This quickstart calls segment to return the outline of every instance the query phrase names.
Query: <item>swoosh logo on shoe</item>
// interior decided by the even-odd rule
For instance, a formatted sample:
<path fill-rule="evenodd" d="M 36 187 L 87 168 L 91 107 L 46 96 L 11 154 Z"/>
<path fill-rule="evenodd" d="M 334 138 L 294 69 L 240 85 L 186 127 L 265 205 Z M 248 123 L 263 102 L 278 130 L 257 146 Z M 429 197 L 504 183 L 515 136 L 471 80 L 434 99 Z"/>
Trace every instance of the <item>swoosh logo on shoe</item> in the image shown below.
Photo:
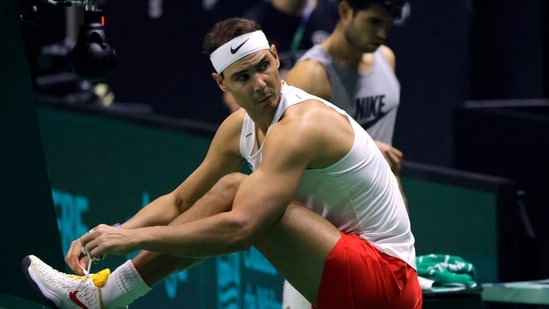
<path fill-rule="evenodd" d="M 230 49 L 231 54 L 235 54 L 249 39 L 249 38 L 247 39 L 237 46 L 233 48 L 232 45 Z"/>
<path fill-rule="evenodd" d="M 78 306 L 83 309 L 90 309 L 78 299 L 77 294 L 79 291 L 76 290 L 74 291 L 69 292 L 69 297 L 72 302 Z"/>

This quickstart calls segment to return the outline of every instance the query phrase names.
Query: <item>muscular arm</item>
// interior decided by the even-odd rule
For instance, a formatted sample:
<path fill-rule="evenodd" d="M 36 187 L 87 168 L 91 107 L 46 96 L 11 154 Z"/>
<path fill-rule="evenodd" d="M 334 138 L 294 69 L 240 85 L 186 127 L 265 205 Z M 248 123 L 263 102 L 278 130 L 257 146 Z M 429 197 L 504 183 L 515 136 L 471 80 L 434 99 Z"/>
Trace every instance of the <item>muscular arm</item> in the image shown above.
<path fill-rule="evenodd" d="M 271 227 L 279 219 L 294 196 L 302 175 L 306 168 L 324 167 L 334 163 L 346 154 L 350 148 L 354 139 L 350 126 L 346 118 L 338 114 L 329 107 L 312 108 L 302 103 L 301 113 L 310 113 L 305 117 L 293 117 L 290 113 L 271 130 L 263 146 L 263 162 L 260 167 L 244 180 L 237 191 L 232 210 L 205 218 L 178 225 L 139 228 L 127 233 L 123 232 L 125 239 L 117 240 L 117 245 L 107 244 L 103 247 L 91 248 L 94 255 L 114 253 L 121 254 L 138 249 L 142 249 L 161 252 L 172 255 L 191 257 L 202 257 L 223 254 L 248 248 L 261 233 Z M 323 124 L 328 122 L 333 125 L 328 128 Z"/>
<path fill-rule="evenodd" d="M 134 250 L 126 251 L 128 246 L 132 246 L 131 240 L 140 237 L 139 232 L 146 232 L 148 227 L 152 226 L 167 225 L 189 208 L 203 195 L 211 188 L 216 181 L 226 174 L 239 170 L 242 160 L 240 156 L 238 143 L 241 129 L 241 120 L 245 111 L 238 111 L 229 116 L 221 126 L 213 139 L 209 149 L 201 165 L 175 189 L 171 192 L 156 199 L 143 208 L 131 218 L 122 224 L 123 229 L 115 229 L 108 237 L 113 238 L 115 242 L 107 241 L 110 245 L 119 251 L 99 251 L 98 256 L 107 253 L 117 254 L 122 251 L 128 253 Z M 87 234 L 82 237 L 73 241 L 65 257 L 66 264 L 77 274 L 83 275 L 81 265 L 85 265 L 86 261 L 80 261 L 88 258 L 83 256 L 81 251 L 83 238 L 91 236 Z M 109 229 L 105 226 L 101 228 Z"/>
<path fill-rule="evenodd" d="M 255 237 L 268 228 L 282 215 L 286 207 L 292 199 L 302 174 L 310 160 L 311 154 L 307 154 L 303 145 L 288 139 L 289 132 L 301 132 L 298 128 L 282 128 L 280 123 L 272 129 L 267 140 L 264 145 L 263 164 L 242 182 L 237 192 L 231 211 L 186 224 L 172 227 L 170 232 L 163 227 L 155 228 L 147 228 L 141 247 L 149 250 L 166 252 L 170 254 L 184 256 L 199 257 L 223 254 L 245 249 L 252 245 Z"/>
<path fill-rule="evenodd" d="M 231 172 L 239 170 L 242 160 L 239 151 L 238 143 L 241 129 L 241 120 L 245 111 L 236 111 L 222 124 L 213 139 L 209 149 L 201 165 L 175 189 L 171 192 L 156 199 L 143 208 L 131 218 L 122 224 L 122 229 L 113 228 L 105 225 L 99 225 L 94 232 L 85 234 L 80 238 L 73 241 L 65 257 L 65 263 L 77 274 L 83 275 L 81 265 L 87 264 L 87 257 L 82 255 L 82 245 L 87 245 L 91 253 L 95 255 L 114 254 L 125 254 L 135 250 L 136 239 L 140 239 L 153 226 L 166 226 L 177 218 L 183 212 L 187 210 L 223 176 Z M 101 230 L 104 236 L 100 240 L 98 234 Z M 93 241 L 92 245 L 86 244 Z M 201 212 L 197 207 L 196 211 Z"/>
<path fill-rule="evenodd" d="M 210 147 L 203 161 L 198 168 L 177 187 L 171 192 L 156 199 L 142 209 L 121 226 L 125 228 L 133 228 L 157 225 L 166 225 L 191 206 L 205 193 L 211 188 L 219 178 L 231 172 L 238 171 L 242 162 L 242 158 L 238 154 L 238 140 L 240 132 L 240 120 L 243 114 L 241 113 L 228 118 L 222 125 L 212 140 Z"/>

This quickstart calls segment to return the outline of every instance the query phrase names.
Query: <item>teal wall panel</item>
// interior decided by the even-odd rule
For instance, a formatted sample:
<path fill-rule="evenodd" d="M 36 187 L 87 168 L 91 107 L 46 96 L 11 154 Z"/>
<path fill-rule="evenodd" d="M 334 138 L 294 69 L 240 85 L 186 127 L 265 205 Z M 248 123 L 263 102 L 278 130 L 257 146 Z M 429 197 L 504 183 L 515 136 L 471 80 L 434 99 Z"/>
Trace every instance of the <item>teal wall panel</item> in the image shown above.
<path fill-rule="evenodd" d="M 457 255 L 472 263 L 477 270 L 478 280 L 482 282 L 495 282 L 498 278 L 497 209 L 496 193 L 467 187 L 442 183 L 427 179 L 416 179 L 403 177 L 402 182 L 407 194 L 413 231 L 416 241 L 416 255 L 422 255 L 434 253 Z"/>

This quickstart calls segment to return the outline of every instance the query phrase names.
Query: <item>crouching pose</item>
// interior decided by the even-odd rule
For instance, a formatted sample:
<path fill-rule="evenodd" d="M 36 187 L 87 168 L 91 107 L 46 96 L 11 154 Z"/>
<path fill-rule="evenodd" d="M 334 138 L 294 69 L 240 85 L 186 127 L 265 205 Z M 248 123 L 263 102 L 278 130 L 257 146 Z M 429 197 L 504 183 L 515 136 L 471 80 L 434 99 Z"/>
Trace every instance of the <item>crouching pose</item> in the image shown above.
<path fill-rule="evenodd" d="M 59 308 L 124 308 L 149 291 L 150 287 L 174 272 L 190 268 L 207 258 L 256 247 L 284 277 L 317 309 L 385 308 L 421 308 L 422 298 L 415 268 L 414 239 L 406 209 L 396 179 L 383 155 L 363 128 L 342 110 L 322 99 L 286 84 L 279 76 L 279 60 L 275 46 L 270 44 L 257 23 L 248 19 L 232 18 L 218 22 L 205 37 L 204 48 L 215 70 L 211 75 L 221 90 L 230 92 L 242 108 L 228 116 L 218 129 L 203 162 L 175 190 L 154 200 L 119 227 L 100 225 L 73 242 L 66 256 L 67 265 L 80 277 L 58 272 L 34 255 L 23 258 L 24 271 L 31 282 L 48 302 Z M 108 255 L 124 255 L 139 249 L 139 254 L 118 267 L 110 274 L 90 274 L 83 271 L 90 258 Z M 248 175 L 238 173 L 243 162 L 247 162 L 253 171 Z"/>

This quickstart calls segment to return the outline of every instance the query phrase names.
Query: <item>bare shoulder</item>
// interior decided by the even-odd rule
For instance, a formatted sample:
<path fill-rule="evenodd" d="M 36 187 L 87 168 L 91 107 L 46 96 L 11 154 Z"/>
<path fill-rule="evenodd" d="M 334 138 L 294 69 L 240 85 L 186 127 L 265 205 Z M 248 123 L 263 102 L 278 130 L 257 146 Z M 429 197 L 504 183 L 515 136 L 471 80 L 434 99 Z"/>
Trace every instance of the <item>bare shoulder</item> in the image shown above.
<path fill-rule="evenodd" d="M 392 49 L 385 45 L 382 45 L 379 47 L 380 51 L 386 59 L 387 61 L 393 69 L 394 70 L 395 70 L 396 64 L 396 57 Z"/>
<path fill-rule="evenodd" d="M 224 127 L 231 127 L 238 124 L 242 122 L 246 113 L 245 109 L 241 108 L 238 109 L 230 113 L 222 122 L 220 126 L 220 129 Z M 227 129 L 229 128 L 224 128 Z"/>
<path fill-rule="evenodd" d="M 245 112 L 243 111 L 236 111 L 229 115 L 218 127 L 212 139 L 207 152 L 202 162 L 196 170 L 192 173 L 194 181 L 202 182 L 203 181 L 207 182 L 206 186 L 210 186 L 217 180 L 228 173 L 238 171 L 242 165 L 243 159 L 240 153 L 239 140 L 241 132 L 242 122 Z"/>
<path fill-rule="evenodd" d="M 309 127 L 313 128 L 320 124 L 319 123 L 318 118 L 327 117 L 332 117 L 333 112 L 334 110 L 330 107 L 316 99 L 310 99 L 298 104 L 296 104 L 287 108 L 281 121 L 282 123 L 286 123 L 294 125 L 302 125 L 305 130 Z"/>
<path fill-rule="evenodd" d="M 309 93 L 323 98 L 329 100 L 331 96 L 331 89 L 327 72 L 323 65 L 317 61 L 312 59 L 309 59 L 298 62 L 288 73 L 286 77 L 286 81 L 288 84 L 302 89 Z"/>
<path fill-rule="evenodd" d="M 339 160 L 350 148 L 354 139 L 354 134 L 351 126 L 346 116 L 341 114 L 329 106 L 317 100 L 308 100 L 292 106 L 286 110 L 282 119 L 271 131 L 274 143 L 284 144 L 285 149 L 289 159 L 293 160 L 297 157 L 304 158 L 308 158 L 307 168 L 316 168 L 325 167 Z"/>
<path fill-rule="evenodd" d="M 233 153 L 238 154 L 239 152 L 239 144 L 240 136 L 242 128 L 242 124 L 245 116 L 245 110 L 241 108 L 242 109 L 237 110 L 232 113 L 221 123 L 216 132 L 212 141 L 211 148 L 217 151 L 227 154 Z"/>
<path fill-rule="evenodd" d="M 319 121 L 326 117 L 330 117 L 326 105 L 317 100 L 308 100 L 301 103 L 291 106 L 286 109 L 282 118 L 273 128 L 273 132 L 280 132 L 286 141 L 294 140 L 301 145 L 305 145 L 322 136 L 321 134 L 318 134 L 323 127 L 321 124 L 327 122 Z"/>
<path fill-rule="evenodd" d="M 281 126 L 287 128 L 289 132 L 299 140 L 304 141 L 304 140 L 311 141 L 316 140 L 322 142 L 320 147 L 325 147 L 325 143 L 329 141 L 330 136 L 340 128 L 340 126 L 347 127 L 349 124 L 348 119 L 333 108 L 315 99 L 310 99 L 290 107 L 286 110 L 283 117 L 280 122 Z"/>

